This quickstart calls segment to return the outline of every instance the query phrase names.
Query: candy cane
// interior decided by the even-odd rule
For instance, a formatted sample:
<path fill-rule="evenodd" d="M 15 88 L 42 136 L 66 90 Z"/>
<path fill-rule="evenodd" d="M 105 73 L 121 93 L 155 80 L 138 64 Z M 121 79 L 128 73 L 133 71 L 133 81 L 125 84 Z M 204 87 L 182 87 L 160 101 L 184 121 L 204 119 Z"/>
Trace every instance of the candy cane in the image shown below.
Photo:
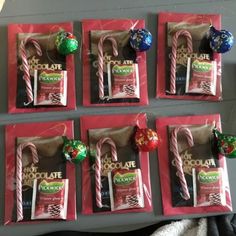
<path fill-rule="evenodd" d="M 104 99 L 104 89 L 103 72 L 103 62 L 104 64 L 103 55 L 103 45 L 105 40 L 107 40 L 111 41 L 112 45 L 113 53 L 114 56 L 118 56 L 118 49 L 116 40 L 110 35 L 108 34 L 101 36 L 101 37 L 98 44 L 98 67 L 99 89 L 99 97 L 100 99 Z"/>
<path fill-rule="evenodd" d="M 37 163 L 39 161 L 37 152 L 36 147 L 33 143 L 29 142 L 25 143 L 23 143 L 19 145 L 17 149 L 16 160 L 16 187 L 17 205 L 17 221 L 19 221 L 23 220 L 23 214 L 22 197 L 22 155 L 23 149 L 28 147 L 31 151 L 32 155 L 33 163 Z"/>
<path fill-rule="evenodd" d="M 179 36 L 185 36 L 187 40 L 187 47 L 188 53 L 192 53 L 193 51 L 192 41 L 192 37 L 189 31 L 185 30 L 178 30 L 174 35 L 172 39 L 172 46 L 171 63 L 170 80 L 170 89 L 169 93 L 171 94 L 175 94 L 176 92 L 176 66 L 177 48 L 177 44 Z"/>
<path fill-rule="evenodd" d="M 193 140 L 193 138 L 190 130 L 187 128 L 179 126 L 179 127 L 174 128 L 174 129 L 171 134 L 170 147 L 170 151 L 174 154 L 176 169 L 177 167 L 177 174 L 179 178 L 182 189 L 182 195 L 183 199 L 187 200 L 190 199 L 190 196 L 187 184 L 184 173 L 183 168 L 183 164 L 181 156 L 179 155 L 178 148 L 178 143 L 177 136 L 179 132 L 183 132 L 187 138 L 188 144 L 191 148 L 194 145 Z"/>
<path fill-rule="evenodd" d="M 105 143 L 109 144 L 111 147 L 111 151 L 112 161 L 117 161 L 117 155 L 116 146 L 112 139 L 108 137 L 104 137 L 106 138 L 102 138 L 97 142 L 96 147 L 96 153 L 95 172 L 95 177 L 96 195 L 96 205 L 100 208 L 102 208 L 101 189 L 102 186 L 101 181 L 101 172 L 102 168 L 101 163 L 101 153 L 102 145 Z"/>
<path fill-rule="evenodd" d="M 42 52 L 41 48 L 39 44 L 36 40 L 31 38 L 27 38 L 27 39 L 21 41 L 19 49 L 20 49 L 20 55 L 22 60 L 23 72 L 24 73 L 23 78 L 25 80 L 26 86 L 26 91 L 28 102 L 23 104 L 26 106 L 33 102 L 33 95 L 31 82 L 30 75 L 30 67 L 27 60 L 26 44 L 31 43 L 33 44 L 36 49 L 36 53 L 40 56 L 42 56 Z"/>

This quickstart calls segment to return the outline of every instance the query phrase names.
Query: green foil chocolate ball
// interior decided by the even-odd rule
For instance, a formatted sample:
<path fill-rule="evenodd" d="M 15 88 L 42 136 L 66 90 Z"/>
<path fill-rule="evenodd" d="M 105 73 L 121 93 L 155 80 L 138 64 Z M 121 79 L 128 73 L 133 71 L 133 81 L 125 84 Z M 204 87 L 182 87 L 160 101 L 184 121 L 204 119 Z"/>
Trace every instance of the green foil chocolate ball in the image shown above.
<path fill-rule="evenodd" d="M 78 140 L 73 140 L 65 139 L 64 142 L 63 151 L 64 157 L 65 155 L 66 160 L 73 161 L 71 162 L 77 163 L 81 162 L 86 158 L 87 154 L 87 149 L 86 145 L 82 142 Z"/>
<path fill-rule="evenodd" d="M 229 158 L 236 158 L 236 136 L 232 135 L 224 134 L 220 133 L 219 131 L 215 129 L 214 132 L 215 136 L 217 140 L 217 145 L 219 153 Z"/>
<path fill-rule="evenodd" d="M 61 31 L 57 34 L 56 38 L 56 42 L 55 40 L 56 47 L 59 53 L 66 56 L 67 55 L 75 53 L 78 48 L 78 42 L 76 38 L 72 33 L 63 31 Z"/>

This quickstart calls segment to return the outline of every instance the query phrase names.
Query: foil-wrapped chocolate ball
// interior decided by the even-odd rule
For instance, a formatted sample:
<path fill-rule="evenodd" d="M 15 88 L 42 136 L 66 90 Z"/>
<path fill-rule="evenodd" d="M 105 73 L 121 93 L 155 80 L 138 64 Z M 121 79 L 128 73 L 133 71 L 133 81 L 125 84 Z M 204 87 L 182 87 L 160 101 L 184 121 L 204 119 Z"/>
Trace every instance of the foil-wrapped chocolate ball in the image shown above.
<path fill-rule="evenodd" d="M 153 130 L 148 128 L 141 128 L 143 129 L 137 128 L 136 132 L 134 137 L 136 146 L 137 146 L 140 151 L 147 152 L 152 151 L 156 149 L 158 145 L 158 137 L 157 133 Z"/>
<path fill-rule="evenodd" d="M 66 159 L 67 160 L 71 161 L 75 163 L 78 163 L 82 161 L 86 158 L 87 154 L 87 149 L 86 145 L 82 142 L 78 140 L 72 140 L 66 139 L 64 140 L 63 153 Z"/>
<path fill-rule="evenodd" d="M 215 129 L 214 132 L 215 137 L 217 140 L 217 142 L 218 152 L 223 155 L 229 158 L 236 158 L 236 135 L 232 135 L 224 134 L 220 133 L 219 131 Z"/>
<path fill-rule="evenodd" d="M 230 32 L 226 30 L 216 30 L 212 25 L 210 28 L 210 46 L 213 51 L 219 53 L 224 53 L 229 51 L 232 47 L 234 43 L 234 38 L 231 32 Z"/>
<path fill-rule="evenodd" d="M 72 33 L 63 31 L 61 31 L 57 34 L 56 38 L 56 42 L 55 40 L 56 47 L 59 53 L 63 55 L 67 55 L 75 53 L 78 48 L 78 42 L 76 38 Z"/>
<path fill-rule="evenodd" d="M 146 51 L 151 47 L 152 43 L 152 36 L 150 32 L 146 29 L 135 29 L 130 31 L 130 44 L 131 46 L 134 50 L 142 52 L 142 51 Z"/>

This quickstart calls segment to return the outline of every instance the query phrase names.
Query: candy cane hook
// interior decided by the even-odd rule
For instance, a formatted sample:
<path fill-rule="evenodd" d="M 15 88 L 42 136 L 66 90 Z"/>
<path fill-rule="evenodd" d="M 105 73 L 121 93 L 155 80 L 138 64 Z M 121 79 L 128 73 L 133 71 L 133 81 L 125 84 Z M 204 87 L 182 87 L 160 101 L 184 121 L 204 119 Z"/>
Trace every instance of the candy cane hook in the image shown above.
<path fill-rule="evenodd" d="M 181 156 L 179 155 L 178 148 L 178 142 L 177 137 L 179 132 L 180 132 L 184 133 L 187 139 L 188 144 L 191 148 L 194 144 L 193 139 L 191 132 L 188 128 L 179 126 L 175 128 L 174 129 L 171 134 L 170 145 L 170 150 L 174 155 L 175 163 L 177 170 L 177 174 L 179 178 L 182 189 L 182 198 L 186 200 L 190 199 L 190 196 L 186 180 L 183 169 L 183 164 Z"/>
<path fill-rule="evenodd" d="M 118 49 L 116 40 L 111 35 L 107 34 L 102 36 L 101 37 L 98 44 L 98 74 L 99 84 L 98 82 L 99 88 L 99 97 L 100 99 L 104 99 L 104 88 L 103 71 L 103 62 L 104 64 L 103 55 L 103 45 L 105 40 L 109 40 L 112 44 L 113 54 L 114 56 L 118 56 Z"/>
<path fill-rule="evenodd" d="M 25 81 L 26 87 L 26 91 L 28 102 L 26 103 L 25 101 L 24 105 L 26 106 L 33 102 L 33 95 L 31 82 L 30 75 L 30 67 L 28 63 L 27 56 L 26 48 L 26 44 L 31 43 L 33 44 L 36 49 L 36 53 L 40 56 L 42 56 L 42 51 L 40 46 L 36 39 L 28 38 L 26 39 L 21 41 L 19 49 L 20 49 L 20 55 L 22 60 L 23 72 L 24 73 L 23 78 Z"/>
<path fill-rule="evenodd" d="M 102 186 L 101 181 L 101 172 L 102 168 L 101 163 L 101 150 L 104 143 L 106 143 L 110 145 L 111 147 L 111 151 L 112 161 L 117 161 L 117 153 L 116 146 L 112 139 L 108 137 L 104 137 L 106 138 L 102 138 L 97 142 L 96 147 L 96 153 L 95 172 L 95 177 L 96 195 L 96 205 L 100 208 L 102 208 L 101 189 Z"/>
<path fill-rule="evenodd" d="M 174 35 L 172 39 L 172 46 L 171 63 L 170 80 L 170 89 L 169 93 L 171 94 L 175 94 L 176 92 L 176 64 L 177 50 L 178 40 L 179 36 L 185 36 L 187 41 L 187 49 L 188 53 L 192 53 L 193 51 L 192 41 L 192 37 L 189 31 L 185 30 L 178 30 Z"/>
<path fill-rule="evenodd" d="M 33 163 L 37 163 L 39 161 L 37 152 L 36 147 L 33 143 L 29 142 L 25 143 L 20 144 L 17 148 L 16 159 L 16 188 L 17 206 L 17 221 L 19 221 L 23 220 L 23 214 L 22 197 L 22 155 L 23 149 L 28 148 L 31 150 Z"/>

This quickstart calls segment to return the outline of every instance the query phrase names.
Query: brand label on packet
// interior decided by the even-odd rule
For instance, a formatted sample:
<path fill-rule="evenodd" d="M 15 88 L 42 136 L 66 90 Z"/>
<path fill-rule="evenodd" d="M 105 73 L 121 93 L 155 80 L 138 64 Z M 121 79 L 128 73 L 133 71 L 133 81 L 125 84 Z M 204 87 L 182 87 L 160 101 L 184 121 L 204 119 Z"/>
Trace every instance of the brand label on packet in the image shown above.
<path fill-rule="evenodd" d="M 198 180 L 200 184 L 211 184 L 216 183 L 218 182 L 220 177 L 220 173 L 217 171 L 208 172 L 200 171 L 198 175 Z"/>
<path fill-rule="evenodd" d="M 194 197 L 194 206 L 202 206 L 221 205 L 226 205 L 225 189 L 223 175 L 223 169 L 221 168 L 204 168 L 198 167 L 200 168 L 194 168 L 193 171 L 193 175 Z"/>
<path fill-rule="evenodd" d="M 68 179 L 43 179 L 39 180 L 35 179 L 33 189 L 33 190 L 31 220 L 40 219 L 66 219 L 67 215 L 68 192 Z"/>
<path fill-rule="evenodd" d="M 61 191 L 64 187 L 64 182 L 55 182 L 57 181 L 49 183 L 45 180 L 43 180 L 39 185 L 38 191 L 43 194 L 55 194 Z"/>
<path fill-rule="evenodd" d="M 118 186 L 127 185 L 129 185 L 135 182 L 137 178 L 137 174 L 135 173 L 131 173 L 123 174 L 123 175 L 118 172 L 118 173 L 114 175 L 113 180 L 114 184 Z"/>
<path fill-rule="evenodd" d="M 66 106 L 67 100 L 67 71 L 63 71 L 43 70 L 35 70 L 34 73 L 34 105 L 39 105 L 60 106 Z"/>
<path fill-rule="evenodd" d="M 111 202 L 111 210 L 113 211 L 127 209 L 139 208 L 143 208 L 144 206 L 143 190 L 141 173 L 140 169 L 134 169 L 130 170 L 124 169 L 118 169 L 108 173 L 109 185 L 110 196 Z"/>

